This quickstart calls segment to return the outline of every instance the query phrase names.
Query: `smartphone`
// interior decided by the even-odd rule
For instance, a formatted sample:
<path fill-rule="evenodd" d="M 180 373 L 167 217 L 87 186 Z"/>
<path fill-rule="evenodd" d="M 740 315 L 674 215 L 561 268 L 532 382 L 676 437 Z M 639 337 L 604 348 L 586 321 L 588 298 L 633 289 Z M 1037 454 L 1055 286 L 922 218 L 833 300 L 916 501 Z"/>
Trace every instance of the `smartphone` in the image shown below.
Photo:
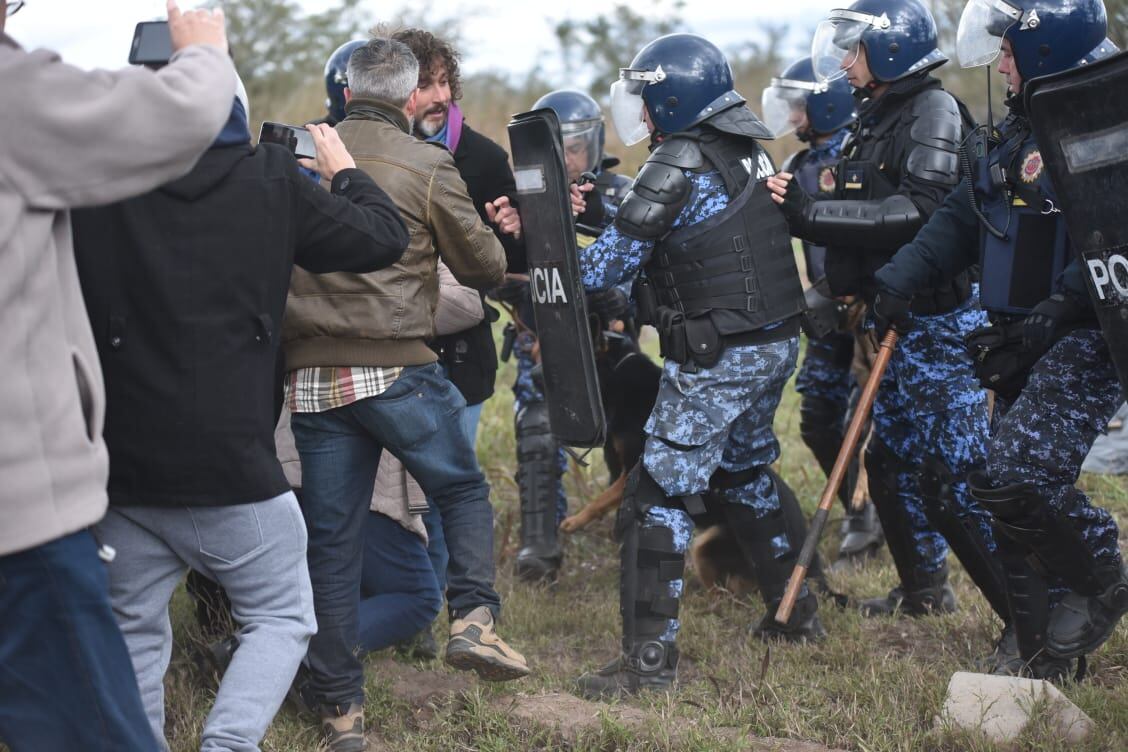
<path fill-rule="evenodd" d="M 128 61 L 131 65 L 144 65 L 159 66 L 167 64 L 172 54 L 171 40 L 167 21 L 154 21 L 152 22 L 141 22 L 136 25 Z"/>
<path fill-rule="evenodd" d="M 272 143 L 282 145 L 291 151 L 298 158 L 316 158 L 316 152 L 312 136 L 306 128 L 266 121 L 262 125 L 259 136 L 259 143 Z"/>

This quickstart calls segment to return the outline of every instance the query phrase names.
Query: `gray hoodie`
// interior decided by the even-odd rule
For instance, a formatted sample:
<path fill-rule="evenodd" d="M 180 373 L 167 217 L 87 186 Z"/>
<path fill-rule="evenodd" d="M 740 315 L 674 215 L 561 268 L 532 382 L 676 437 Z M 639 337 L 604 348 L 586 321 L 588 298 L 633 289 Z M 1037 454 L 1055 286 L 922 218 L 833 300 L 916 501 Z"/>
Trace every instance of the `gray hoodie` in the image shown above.
<path fill-rule="evenodd" d="M 65 65 L 52 51 L 23 51 L 10 37 L 0 34 L 0 415 L 0 556 L 21 551 L 88 527 L 103 517 L 106 507 L 107 454 L 101 436 L 105 403 L 101 372 L 76 273 L 68 209 L 117 201 L 148 191 L 187 173 L 218 134 L 230 111 L 236 85 L 230 58 L 214 47 L 192 46 L 174 55 L 171 64 L 156 73 L 143 68 L 87 72 Z"/>

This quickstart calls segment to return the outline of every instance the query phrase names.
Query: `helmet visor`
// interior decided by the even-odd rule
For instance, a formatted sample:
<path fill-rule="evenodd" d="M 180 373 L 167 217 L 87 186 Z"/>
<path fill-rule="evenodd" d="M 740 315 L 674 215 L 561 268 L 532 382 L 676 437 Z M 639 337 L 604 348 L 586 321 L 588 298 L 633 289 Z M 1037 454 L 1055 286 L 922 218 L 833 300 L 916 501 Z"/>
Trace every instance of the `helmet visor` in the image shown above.
<path fill-rule="evenodd" d="M 781 79 L 772 79 L 772 85 L 765 89 L 762 95 L 762 120 L 776 138 L 782 137 L 803 126 L 807 118 L 806 109 L 807 97 L 817 89 L 824 90 L 824 86 L 807 82 Z"/>
<path fill-rule="evenodd" d="M 599 137 L 600 123 L 596 121 L 585 121 L 576 123 L 561 123 L 561 129 L 566 165 L 568 169 L 570 179 L 577 180 L 582 172 L 594 172 L 599 161 Z"/>
<path fill-rule="evenodd" d="M 956 46 L 958 59 L 962 68 L 971 68 L 990 64 L 998 57 L 1002 44 L 1003 36 L 1007 29 L 1021 18 L 1022 11 L 1003 0 L 969 0 L 962 14 L 958 28 Z"/>
<path fill-rule="evenodd" d="M 858 58 L 863 33 L 870 28 L 870 24 L 864 21 L 837 17 L 833 17 L 820 23 L 813 37 L 811 59 L 816 79 L 823 84 L 844 77 L 847 69 L 855 63 Z"/>
<path fill-rule="evenodd" d="M 642 90 L 647 82 L 623 78 L 610 85 L 610 102 L 613 124 L 624 145 L 631 146 L 647 138 L 649 134 L 643 115 L 645 104 L 642 97 Z"/>

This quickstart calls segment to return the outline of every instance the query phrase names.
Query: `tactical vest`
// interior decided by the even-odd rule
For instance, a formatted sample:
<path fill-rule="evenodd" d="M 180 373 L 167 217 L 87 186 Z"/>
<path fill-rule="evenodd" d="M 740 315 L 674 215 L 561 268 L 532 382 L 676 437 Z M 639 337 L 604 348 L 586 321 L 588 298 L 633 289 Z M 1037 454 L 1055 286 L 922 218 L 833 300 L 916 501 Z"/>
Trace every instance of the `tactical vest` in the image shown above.
<path fill-rule="evenodd" d="M 721 212 L 695 224 L 676 229 L 657 242 L 645 271 L 658 305 L 678 311 L 688 319 L 709 317 L 722 337 L 751 332 L 799 314 L 805 306 L 787 223 L 771 198 L 763 180 L 754 179 L 763 151 L 756 141 L 727 134 L 707 134 L 698 142 L 707 164 L 700 171 L 719 171 L 731 203 Z"/>
<path fill-rule="evenodd" d="M 1028 128 L 1019 124 L 1005 141 L 976 163 L 974 187 L 983 214 L 992 225 L 1006 234 L 1000 238 L 980 226 L 981 305 L 985 310 L 996 313 L 1024 315 L 1052 293 L 1054 283 L 1071 259 L 1065 221 L 1056 206 L 1056 197 L 1036 143 Z"/>
<path fill-rule="evenodd" d="M 835 199 L 866 201 L 885 199 L 897 193 L 902 176 L 899 162 L 905 150 L 913 147 L 911 126 L 917 99 L 927 94 L 928 90 L 921 92 L 898 108 L 888 112 L 874 125 L 861 125 L 847 141 L 836 171 Z M 826 259 L 826 274 L 834 295 L 859 295 L 871 299 L 876 292 L 874 274 L 894 256 L 900 247 L 874 248 L 847 248 L 832 245 Z M 916 314 L 931 315 L 952 310 L 969 297 L 971 281 L 967 272 L 962 272 L 956 279 L 939 288 L 922 291 L 914 296 L 911 310 Z M 965 127 L 971 126 L 965 113 Z"/>
<path fill-rule="evenodd" d="M 837 185 L 835 171 L 840 158 L 837 154 L 827 153 L 817 157 L 811 149 L 804 149 L 793 156 L 784 167 L 783 171 L 792 173 L 805 192 L 816 199 L 832 197 Z M 813 283 L 825 278 L 825 266 L 826 248 L 803 240 L 802 244 L 808 279 Z"/>

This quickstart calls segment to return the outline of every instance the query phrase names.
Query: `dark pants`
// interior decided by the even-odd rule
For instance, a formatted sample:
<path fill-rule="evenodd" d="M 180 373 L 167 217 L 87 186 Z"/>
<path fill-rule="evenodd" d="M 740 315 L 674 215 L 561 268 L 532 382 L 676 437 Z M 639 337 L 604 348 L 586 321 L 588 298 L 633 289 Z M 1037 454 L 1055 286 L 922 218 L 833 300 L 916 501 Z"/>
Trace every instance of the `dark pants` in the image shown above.
<path fill-rule="evenodd" d="M 0 740 L 14 752 L 104 752 L 159 750 L 143 709 L 132 663 L 110 606 L 106 568 L 98 558 L 93 536 L 85 530 L 22 552 L 0 557 Z"/>
<path fill-rule="evenodd" d="M 465 401 L 436 364 L 405 368 L 394 384 L 383 394 L 322 413 L 294 413 L 291 424 L 303 467 L 302 508 L 309 534 L 309 565 L 319 630 L 310 644 L 309 661 L 314 692 L 321 703 L 342 706 L 363 700 L 363 668 L 354 650 L 359 646 L 358 621 L 362 559 L 363 524 L 369 508 L 380 454 L 384 448 L 396 456 L 439 508 L 450 558 L 447 570 L 447 595 L 451 617 L 458 618 L 479 606 L 488 606 L 497 616 L 501 601 L 494 588 L 492 510 L 489 504 L 489 489 L 460 421 Z"/>
<path fill-rule="evenodd" d="M 438 580 L 423 539 L 386 515 L 370 511 L 365 519 L 363 565 L 359 611 L 359 634 L 361 647 L 366 651 L 376 651 L 408 639 L 429 626 L 441 609 L 443 600 Z"/>

